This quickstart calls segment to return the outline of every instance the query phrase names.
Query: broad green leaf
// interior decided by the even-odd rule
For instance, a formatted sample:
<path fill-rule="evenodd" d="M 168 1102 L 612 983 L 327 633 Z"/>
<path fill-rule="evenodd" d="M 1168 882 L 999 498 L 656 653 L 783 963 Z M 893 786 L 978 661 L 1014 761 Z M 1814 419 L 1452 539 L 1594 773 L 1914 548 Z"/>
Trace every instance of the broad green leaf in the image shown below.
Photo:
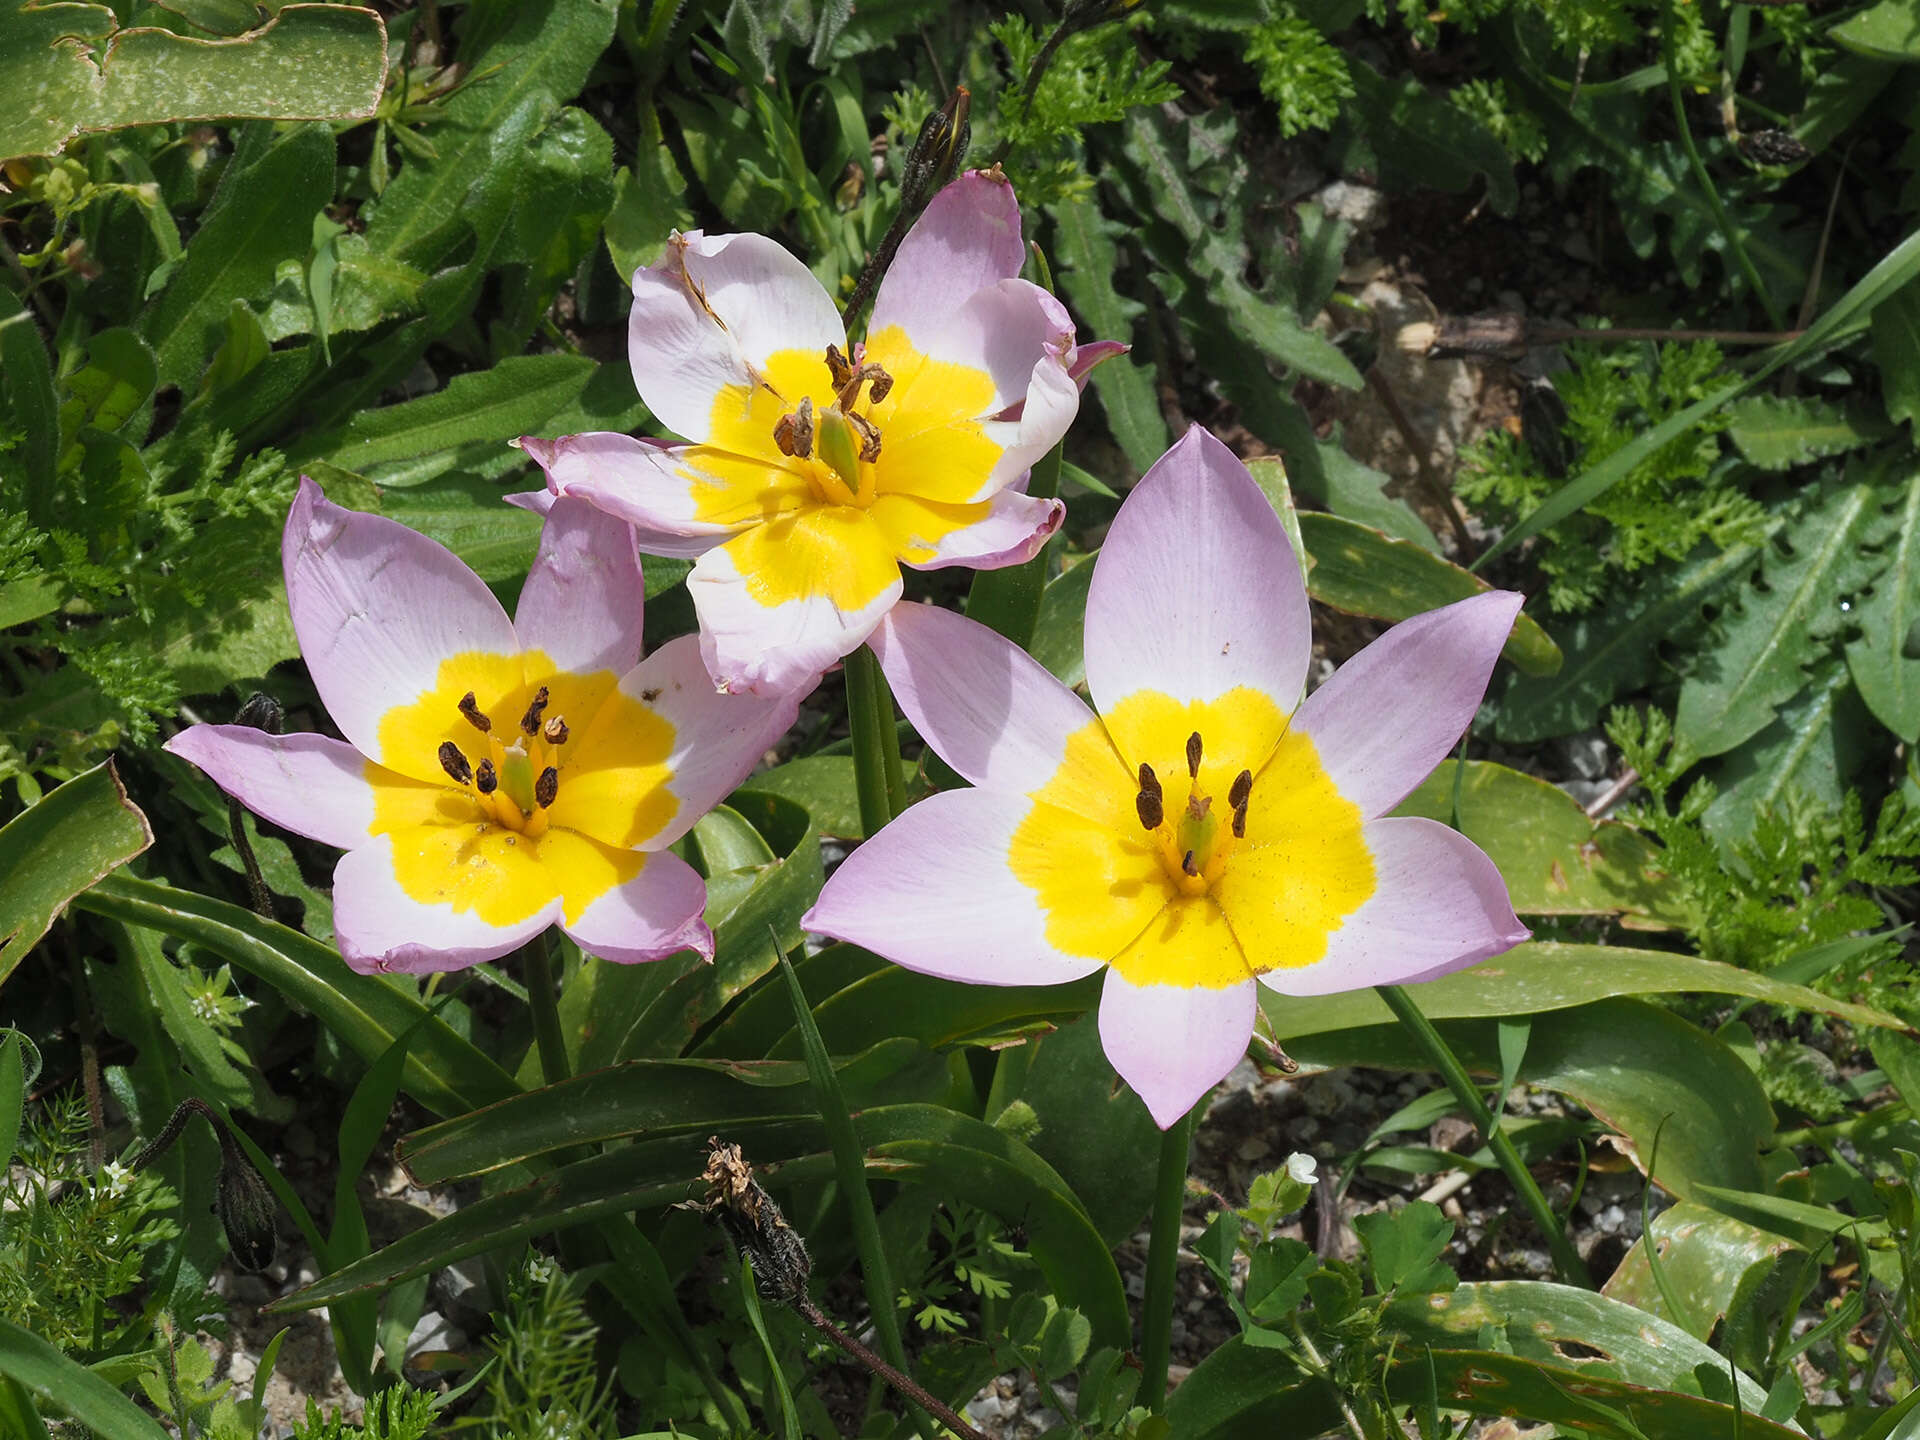
<path fill-rule="evenodd" d="M 366 237 L 372 251 L 431 271 L 446 262 L 474 222 L 467 210 L 476 194 L 486 194 L 489 207 L 512 200 L 512 190 L 496 199 L 488 189 L 489 179 L 518 180 L 515 165 L 526 145 L 502 154 L 494 143 L 511 117 L 534 134 L 565 99 L 575 95 L 614 34 L 615 6 L 598 0 L 552 0 L 545 4 L 469 10 L 463 22 L 460 56 L 470 73 L 487 77 L 466 85 L 437 107 L 440 117 L 429 131 L 433 155 L 409 155 L 367 219 Z M 504 16 L 504 30 L 484 38 L 475 33 Z M 504 222 L 505 210 L 492 219 Z"/>
<path fill-rule="evenodd" d="M 23 1114 L 26 1077 L 23 1055 L 24 1047 L 29 1043 L 21 1032 L 8 1030 L 0 1034 L 0 1166 L 10 1167 L 16 1151 Z"/>
<path fill-rule="evenodd" d="M 82 425 L 110 433 L 128 429 L 125 438 L 136 444 L 143 440 L 158 376 L 153 351 L 141 337 L 125 327 L 116 327 L 96 333 L 87 343 L 87 363 L 65 379 L 67 399 L 61 408 L 61 438 L 67 448 L 62 457 L 62 469 L 79 464 L 75 438 Z"/>
<path fill-rule="evenodd" d="M 1053 271 L 1091 339 L 1131 341 L 1135 320 L 1146 309 L 1140 302 L 1122 296 L 1113 284 L 1120 265 L 1116 239 L 1125 229 L 1103 214 L 1096 198 L 1084 196 L 1055 201 L 1046 208 L 1053 225 Z M 1159 404 L 1153 367 L 1119 355 L 1095 368 L 1090 381 L 1115 440 L 1135 470 L 1142 473 L 1158 459 L 1170 442 Z"/>
<path fill-rule="evenodd" d="M 1887 417 L 1895 423 L 1920 420 L 1920 282 L 1912 282 L 1895 292 L 1874 311 L 1871 332 L 1874 358 L 1880 375 L 1881 389 Z"/>
<path fill-rule="evenodd" d="M 277 268 L 274 288 L 261 316 L 262 331 L 270 342 L 316 332 L 315 301 L 324 300 L 327 319 L 326 332 L 331 338 L 371 329 L 387 320 L 419 312 L 428 276 L 408 264 L 372 253 L 363 234 L 345 233 L 330 239 L 331 271 L 326 295 L 317 296 L 312 281 L 320 256 L 309 267 L 293 259 L 283 260 Z"/>
<path fill-rule="evenodd" d="M 1920 1043 L 1900 1034 L 1882 1033 L 1872 1036 L 1869 1042 L 1874 1062 L 1883 1070 L 1901 1098 L 1916 1115 L 1920 1115 Z"/>
<path fill-rule="evenodd" d="M 335 141 L 325 125 L 305 125 L 280 135 L 247 165 L 236 155 L 185 255 L 141 318 L 139 330 L 154 347 L 160 384 L 189 389 L 219 341 L 232 303 L 240 300 L 266 303 L 281 259 L 305 257 L 310 245 L 313 215 L 333 198 Z"/>
<path fill-rule="evenodd" d="M 1082 557 L 1049 582 L 1043 592 L 1030 653 L 1052 673 L 1068 686 L 1078 686 L 1084 679 L 1084 620 L 1086 603 L 1093 572 L 1093 555 Z"/>
<path fill-rule="evenodd" d="M 1662 872 L 1661 851 L 1634 828 L 1617 822 L 1593 822 L 1577 802 L 1553 784 L 1491 762 L 1469 762 L 1458 787 L 1460 829 L 1496 861 L 1518 913 L 1539 915 L 1629 913 L 1672 924 L 1683 924 L 1689 916 Z M 1456 766 L 1444 764 L 1396 809 L 1396 813 L 1449 822 L 1454 807 Z"/>
<path fill-rule="evenodd" d="M 1309 580 L 1312 562 L 1302 536 L 1300 512 L 1295 504 L 1287 470 L 1283 461 L 1279 456 L 1257 457 L 1247 464 L 1247 469 L 1281 521 L 1304 584 Z"/>
<path fill-rule="evenodd" d="M 1858 478 L 1822 496 L 1782 538 L 1788 553 L 1776 545 L 1765 551 L 1758 576 L 1730 597 L 1720 616 L 1718 642 L 1700 655 L 1681 689 L 1675 723 L 1675 747 L 1696 760 L 1724 753 L 1765 729 L 1781 706 L 1807 684 L 1806 667 L 1841 620 L 1840 601 L 1871 581 L 1887 560 L 1869 549 L 1886 532 L 1880 487 Z"/>
<path fill-rule="evenodd" d="M 1777 812 L 1790 796 L 1838 810 L 1847 790 L 1874 759 L 1872 726 L 1845 664 L 1834 654 L 1817 663 L 1806 689 L 1784 705 L 1775 719 L 1756 736 L 1724 758 L 1712 776 L 1720 791 L 1702 819 L 1709 833 L 1724 846 L 1750 835 L 1759 816 Z"/>
<path fill-rule="evenodd" d="M 0 630 L 31 621 L 54 612 L 66 599 L 65 586 L 46 574 L 33 574 L 0 586 Z"/>
<path fill-rule="evenodd" d="M 638 147 L 633 168 L 622 167 L 615 173 L 613 202 L 605 223 L 605 241 L 614 266 L 623 280 L 630 280 L 635 271 L 658 261 L 673 230 L 691 228 L 695 218 L 684 207 L 686 184 L 664 140 L 656 136 L 652 142 Z"/>
<path fill-rule="evenodd" d="M 0 985 L 76 896 L 149 847 L 154 838 L 146 817 L 129 799 L 110 760 L 60 785 L 0 829 Z"/>
<path fill-rule="evenodd" d="M 430 1110 L 441 1115 L 464 1113 L 518 1092 L 518 1085 L 496 1063 L 437 1018 L 421 1019 L 428 1011 L 411 992 L 412 982 L 357 974 L 333 950 L 304 935 L 225 902 L 126 876 L 113 876 L 80 896 L 82 908 L 201 945 L 235 966 L 276 987 L 288 1000 L 315 1015 L 339 1042 L 371 1064 L 417 1021 L 422 1024 L 409 1049 L 404 1088 Z"/>
<path fill-rule="evenodd" d="M 520 488 L 454 472 L 414 486 L 386 490 L 380 508 L 385 515 L 447 546 L 485 581 L 498 585 L 513 585 L 528 573 L 537 549 L 542 522 L 537 514 L 506 503 L 504 497 Z"/>
<path fill-rule="evenodd" d="M 1891 431 L 1886 421 L 1859 403 L 1838 403 L 1815 398 L 1749 395 L 1728 405 L 1728 434 L 1748 462 L 1764 470 L 1785 470 L 1862 448 L 1885 438 Z M 1882 320 L 1897 308 L 1891 301 L 1881 306 L 1875 316 L 1875 332 L 1878 336 Z"/>
<path fill-rule="evenodd" d="M 1301 534 L 1314 563 L 1308 581 L 1310 596 L 1338 610 L 1396 622 L 1492 589 L 1487 582 L 1420 545 L 1388 536 L 1380 531 L 1334 515 L 1303 512 L 1300 517 Z M 1562 665 L 1562 654 L 1538 623 L 1522 612 L 1502 654 L 1529 675 L 1553 675 Z"/>
<path fill-rule="evenodd" d="M 20 454 L 26 474 L 25 509 L 30 522 L 44 529 L 56 523 L 53 493 L 61 427 L 52 369 L 36 318 L 4 280 L 0 282 L 0 395 L 14 427 L 21 432 Z M 0 13 L 13 1 L 0 0 Z"/>
<path fill-rule="evenodd" d="M 1637 1386 L 1666 1388 L 1694 1384 L 1694 1367 L 1704 1363 L 1725 1374 L 1727 1362 L 1706 1345 L 1677 1326 L 1626 1303 L 1580 1288 L 1542 1282 L 1497 1281 L 1463 1284 L 1448 1293 L 1404 1297 L 1389 1306 L 1385 1322 L 1404 1336 L 1403 1345 L 1440 1347 L 1479 1340 L 1486 1326 L 1505 1338 L 1517 1358 L 1561 1366 L 1576 1374 L 1622 1381 Z M 1738 1376 L 1739 1397 L 1751 1418 L 1765 1400 L 1765 1393 L 1751 1377 Z"/>
<path fill-rule="evenodd" d="M 1894 539 L 1887 553 L 1887 563 L 1855 609 L 1860 635 L 1846 647 L 1847 663 L 1862 699 L 1879 721 L 1909 746 L 1920 740 L 1920 647 L 1914 646 L 1915 626 L 1920 623 L 1920 466 L 1914 466 L 1897 492 Z M 1920 383 L 1920 349 L 1917 345 L 1912 363 L 1916 383 Z M 1909 290 L 1920 302 L 1920 287 Z"/>
<path fill-rule="evenodd" d="M 826 836 L 847 839 L 865 839 L 864 827 L 860 819 L 854 776 L 854 762 L 850 756 L 820 755 L 797 758 L 751 776 L 749 783 L 754 792 L 782 797 L 800 806 L 810 816 L 814 827 Z"/>
<path fill-rule="evenodd" d="M 1398 540 L 1409 541 L 1439 555 L 1441 546 L 1426 523 L 1404 500 L 1388 497 L 1383 491 L 1390 477 L 1347 455 L 1338 438 L 1316 439 L 1309 428 L 1304 437 L 1312 443 L 1294 459 L 1288 475 L 1296 495 L 1342 518 L 1379 530 Z"/>
<path fill-rule="evenodd" d="M 1587 729 L 1605 704 L 1648 683 L 1659 673 L 1661 644 L 1673 638 L 1689 638 L 1704 627 L 1703 608 L 1753 567 L 1761 546 L 1749 544 L 1718 552 L 1706 547 L 1678 568 L 1661 567 L 1628 596 L 1577 618 L 1556 635 L 1565 660 L 1551 677 L 1509 676 L 1496 701 L 1496 733 L 1507 742 L 1528 742 Z"/>
<path fill-rule="evenodd" d="M 1865 1027 L 1905 1030 L 1905 1023 L 1892 1014 L 1842 1001 L 1768 975 L 1682 953 L 1613 946 L 1540 941 L 1524 944 L 1470 968 L 1408 989 L 1430 1019 L 1468 1019 L 1563 1010 L 1618 996 L 1692 993 L 1736 995 L 1834 1016 Z M 1391 1011 L 1370 989 L 1317 997 L 1289 997 L 1263 992 L 1262 1003 L 1281 1040 L 1390 1023 Z"/>
<path fill-rule="evenodd" d="M 1724 1042 L 1658 1006 L 1623 996 L 1535 1015 L 1519 1080 L 1573 1097 L 1624 1138 L 1626 1149 L 1643 1168 L 1660 1134 L 1656 1181 L 1678 1197 L 1695 1198 L 1710 1184 L 1751 1190 L 1762 1185 L 1758 1151 L 1775 1129 L 1771 1110 L 1757 1077 Z M 1397 1026 L 1318 1028 L 1303 1034 L 1301 1023 L 1325 1025 L 1327 1007 L 1349 997 L 1305 1000 L 1261 994 L 1262 1005 L 1288 1052 L 1305 1065 L 1357 1064 L 1402 1069 L 1418 1062 Z M 1491 1021 L 1446 1021 L 1442 1033 L 1470 1067 L 1493 1075 L 1499 1072 L 1497 1033 Z M 1426 1010 L 1429 991 L 1448 982 L 1408 987 Z"/>
<path fill-rule="evenodd" d="M 238 1070 L 222 1045 L 220 1034 L 194 1011 L 188 976 L 161 950 L 161 936 L 149 930 L 129 928 L 127 932 L 133 957 L 155 1013 L 184 1060 L 200 1093 L 228 1108 L 251 1108 L 255 1094 L 247 1076 Z"/>
<path fill-rule="evenodd" d="M 0 1320 L 0 1372 L 29 1390 L 40 1405 L 78 1420 L 103 1440 L 167 1440 L 168 1432 L 105 1380 L 69 1358 L 39 1336 L 11 1322 Z"/>
<path fill-rule="evenodd" d="M 1684 1201 L 1655 1216 L 1652 1230 L 1667 1288 L 1687 1311 L 1683 1316 L 1670 1313 L 1648 1262 L 1645 1236 L 1637 1240 L 1602 1289 L 1602 1294 L 1683 1327 L 1704 1342 L 1735 1306 L 1737 1298 L 1772 1270 L 1779 1257 L 1795 1247 L 1792 1241 L 1690 1201 Z"/>
<path fill-rule="evenodd" d="M 35 5 L 22 0 L 0 0 L 0 91 L 17 98 L 0 113 L 0 157 L 55 154 L 79 133 L 172 122 L 230 118 L 281 120 L 339 120 L 371 116 L 379 99 L 387 69 L 387 38 L 382 20 L 371 8 L 331 4 L 288 5 L 248 34 L 214 43 L 155 27 L 119 28 L 108 6 L 88 4 Z"/>
<path fill-rule="evenodd" d="M 613 142 L 604 129 L 584 111 L 570 105 L 560 110 L 530 145 L 513 215 L 491 259 L 492 264 L 511 266 L 503 281 L 500 316 L 491 325 L 490 338 L 495 355 L 522 351 L 562 286 L 570 281 L 599 238 L 613 199 Z"/>
<path fill-rule="evenodd" d="M 1854 52 L 1879 60 L 1911 63 L 1920 61 L 1920 27 L 1910 0 L 1882 0 L 1845 20 L 1828 32 L 1829 38 Z"/>
<path fill-rule="evenodd" d="M 1421 1293 L 1452 1288 L 1453 1275 L 1442 1259 L 1456 1227 L 1432 1202 L 1416 1201 L 1401 1209 L 1354 1216 L 1354 1224 L 1370 1265 L 1376 1288 L 1384 1292 L 1408 1287 Z"/>
<path fill-rule="evenodd" d="M 627 1061 L 591 1071 L 408 1134 L 395 1151 L 415 1179 L 425 1185 L 488 1172 L 559 1150 L 634 1136 L 656 1139 L 677 1135 L 729 1134 L 747 1122 L 799 1121 L 814 1115 L 805 1064 L 795 1061 L 740 1061 L 662 1059 Z M 847 1091 L 859 1105 L 876 1103 L 923 1051 L 910 1040 L 884 1040 L 858 1055 L 839 1059 L 836 1068 Z"/>

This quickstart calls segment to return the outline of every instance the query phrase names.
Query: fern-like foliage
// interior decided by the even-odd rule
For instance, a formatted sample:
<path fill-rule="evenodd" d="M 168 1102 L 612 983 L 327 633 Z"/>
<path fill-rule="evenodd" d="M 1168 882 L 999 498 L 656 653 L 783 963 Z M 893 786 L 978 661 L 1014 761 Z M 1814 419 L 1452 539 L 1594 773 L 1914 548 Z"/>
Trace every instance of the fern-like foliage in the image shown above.
<path fill-rule="evenodd" d="M 1344 55 L 1308 20 L 1291 12 L 1255 28 L 1247 38 L 1246 56 L 1257 72 L 1262 93 L 1274 103 L 1281 135 L 1290 137 L 1305 130 L 1329 128 L 1340 115 L 1341 103 L 1356 93 Z"/>
<path fill-rule="evenodd" d="M 1658 450 L 1589 506 L 1543 534 L 1538 562 L 1548 581 L 1549 604 L 1559 613 L 1579 613 L 1617 590 L 1618 574 L 1638 571 L 1662 560 L 1681 560 L 1706 541 L 1721 550 L 1752 542 L 1765 530 L 1766 513 L 1758 503 L 1716 472 L 1726 420 L 1716 415 Z M 1554 384 L 1567 412 L 1564 432 L 1582 470 L 1597 465 L 1652 427 L 1727 384 L 1718 346 L 1704 342 L 1663 345 L 1655 359 L 1639 347 L 1569 346 L 1570 369 L 1557 374 Z M 1482 516 L 1509 524 L 1530 512 L 1562 482 L 1545 471 L 1532 451 L 1504 429 L 1493 429 L 1463 452 L 1455 488 Z"/>
<path fill-rule="evenodd" d="M 442 1429 L 435 1396 L 402 1385 L 377 1392 L 367 1400 L 362 1424 L 357 1426 L 343 1419 L 338 1411 L 324 1414 L 310 1397 L 304 1420 L 294 1427 L 294 1440 L 424 1440 Z"/>

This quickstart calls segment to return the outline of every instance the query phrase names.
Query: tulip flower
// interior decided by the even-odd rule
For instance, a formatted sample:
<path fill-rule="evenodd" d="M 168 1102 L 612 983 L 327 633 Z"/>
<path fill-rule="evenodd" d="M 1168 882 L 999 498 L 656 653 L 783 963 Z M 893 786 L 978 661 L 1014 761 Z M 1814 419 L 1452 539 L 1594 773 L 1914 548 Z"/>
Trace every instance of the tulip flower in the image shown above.
<path fill-rule="evenodd" d="M 1445 825 L 1388 814 L 1440 762 L 1472 719 L 1523 597 L 1492 591 L 1403 622 L 1360 653 L 1302 703 L 1311 645 L 1308 604 L 1298 565 L 1277 515 L 1247 471 L 1220 442 L 1195 428 L 1158 461 L 1121 506 L 1091 578 L 1085 621 L 1086 676 L 1098 715 L 1029 656 L 980 625 L 932 606 L 898 605 L 872 640 L 899 703 L 928 744 L 974 787 L 932 795 L 859 847 L 832 877 L 803 924 L 927 974 L 982 984 L 1062 984 L 1105 969 L 1098 1021 L 1105 1053 L 1165 1130 L 1191 1109 L 1243 1054 L 1254 1028 L 1258 986 L 1294 996 L 1429 979 L 1500 952 L 1525 939 L 1498 871 L 1484 853 Z"/>
<path fill-rule="evenodd" d="M 973 171 L 939 192 L 907 236 L 879 288 L 864 344 L 850 344 L 833 299 L 799 260 L 763 235 L 675 234 L 661 263 L 634 275 L 628 351 L 639 395 L 683 444 L 601 432 L 519 442 L 544 467 L 553 493 L 582 497 L 635 525 L 643 552 L 698 558 L 688 579 L 711 677 L 724 690 L 770 694 L 805 683 L 861 644 L 901 594 L 901 566 L 993 568 L 1029 560 L 1061 523 L 1061 503 L 1022 493 L 1027 470 L 1059 440 L 1078 410 L 1078 381 L 1093 362 L 1123 347 L 1107 344 L 1075 348 L 1072 319 L 1047 292 L 1016 277 L 1024 259 L 1018 210 L 1004 177 Z"/>
<path fill-rule="evenodd" d="M 622 963 L 656 959 L 686 948 L 712 956 L 702 878 L 666 848 L 740 781 L 794 717 L 797 701 L 716 695 L 691 636 L 640 659 L 643 579 L 630 528 L 581 501 L 537 498 L 546 515 L 538 552 L 512 620 L 475 573 L 443 546 L 391 520 L 334 506 L 304 477 L 283 533 L 283 562 L 292 622 L 317 692 L 346 741 L 315 734 L 272 735 L 247 726 L 193 725 L 166 744 L 265 820 L 347 851 L 334 872 L 335 933 L 342 955 L 359 971 L 453 970 L 506 954 L 556 922 L 588 952 Z"/>

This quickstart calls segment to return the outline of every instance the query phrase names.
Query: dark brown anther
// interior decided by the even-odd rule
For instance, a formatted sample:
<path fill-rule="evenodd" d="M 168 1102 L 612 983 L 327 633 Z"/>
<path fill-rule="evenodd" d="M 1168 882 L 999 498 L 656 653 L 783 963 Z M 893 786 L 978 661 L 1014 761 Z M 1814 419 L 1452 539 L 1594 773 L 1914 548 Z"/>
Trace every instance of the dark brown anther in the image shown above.
<path fill-rule="evenodd" d="M 548 744 L 558 746 L 566 744 L 570 737 L 570 731 L 563 717 L 557 715 L 546 719 L 542 729 L 542 736 Z"/>
<path fill-rule="evenodd" d="M 469 690 L 458 703 L 459 712 L 471 725 L 482 733 L 491 733 L 491 722 L 489 717 L 479 710 L 474 692 Z"/>
<path fill-rule="evenodd" d="M 1252 778 L 1250 770 L 1244 768 L 1236 777 L 1231 786 L 1228 795 L 1229 805 L 1236 810 L 1244 809 L 1250 797 Z"/>
<path fill-rule="evenodd" d="M 1191 733 L 1186 743 L 1186 761 L 1190 776 L 1197 779 L 1203 752 L 1202 739 L 1198 731 Z"/>
<path fill-rule="evenodd" d="M 862 367 L 863 373 L 868 377 L 868 395 L 871 403 L 878 403 L 884 400 L 891 390 L 893 383 L 892 377 L 878 364 L 869 364 Z"/>
<path fill-rule="evenodd" d="M 1136 812 L 1144 830 L 1153 831 L 1159 827 L 1164 817 L 1163 794 L 1160 782 L 1149 764 L 1141 762 L 1138 772 L 1138 793 L 1136 797 Z"/>
<path fill-rule="evenodd" d="M 556 768 L 549 766 L 542 770 L 535 783 L 534 796 L 537 805 L 542 808 L 552 807 L 557 797 L 558 787 L 558 774 Z"/>
<path fill-rule="evenodd" d="M 836 345 L 830 344 L 827 348 L 825 360 L 829 369 L 831 383 L 837 392 L 853 378 L 856 368 Z"/>
<path fill-rule="evenodd" d="M 859 460 L 870 463 L 878 459 L 881 452 L 881 434 L 878 428 L 864 417 L 856 413 L 848 413 L 845 417 L 849 425 L 856 431 L 860 438 Z"/>
<path fill-rule="evenodd" d="M 1192 877 L 1198 877 L 1200 872 L 1196 863 L 1194 850 L 1187 850 L 1183 856 L 1181 866 L 1183 872 Z"/>
<path fill-rule="evenodd" d="M 1247 808 L 1244 803 L 1233 809 L 1231 827 L 1233 836 L 1237 839 L 1244 839 L 1247 819 Z"/>
<path fill-rule="evenodd" d="M 442 743 L 438 749 L 438 760 L 443 769 L 456 784 L 465 785 L 473 779 L 473 770 L 466 756 L 455 743 L 448 741 Z"/>
<path fill-rule="evenodd" d="M 491 795 L 498 788 L 498 776 L 492 761 L 488 759 L 482 759 L 475 771 L 474 783 L 477 790 L 483 795 Z"/>
<path fill-rule="evenodd" d="M 803 397 L 794 411 L 781 417 L 774 426 L 773 439 L 782 454 L 799 458 L 810 458 L 814 442 L 814 427 L 812 402 L 810 397 Z"/>
<path fill-rule="evenodd" d="M 527 736 L 531 737 L 540 732 L 544 712 L 549 702 L 549 688 L 543 685 L 538 689 L 520 722 L 520 727 Z"/>

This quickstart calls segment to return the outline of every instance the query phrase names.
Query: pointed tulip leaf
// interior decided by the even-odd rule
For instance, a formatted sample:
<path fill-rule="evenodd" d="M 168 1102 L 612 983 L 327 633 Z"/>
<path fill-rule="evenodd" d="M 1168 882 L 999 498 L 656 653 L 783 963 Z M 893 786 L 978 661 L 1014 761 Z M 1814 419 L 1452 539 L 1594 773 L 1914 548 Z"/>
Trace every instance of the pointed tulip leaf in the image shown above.
<path fill-rule="evenodd" d="M 75 897 L 150 846 L 154 837 L 145 816 L 128 798 L 111 760 L 55 788 L 36 804 L 0 828 L 0 984 L 7 977 Z"/>

